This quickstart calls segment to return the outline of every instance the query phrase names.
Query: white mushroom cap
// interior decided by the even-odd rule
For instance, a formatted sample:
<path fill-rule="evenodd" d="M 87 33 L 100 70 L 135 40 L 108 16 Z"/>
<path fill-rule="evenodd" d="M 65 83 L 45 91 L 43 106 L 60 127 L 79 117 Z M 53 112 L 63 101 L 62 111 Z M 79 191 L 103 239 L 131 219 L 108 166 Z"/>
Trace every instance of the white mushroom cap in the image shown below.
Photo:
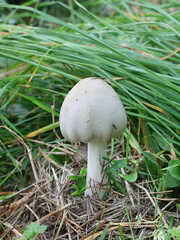
<path fill-rule="evenodd" d="M 126 127 L 127 123 L 127 118 L 124 107 L 114 89 L 104 81 L 98 78 L 87 78 L 78 82 L 70 91 L 67 95 L 62 105 L 60 113 L 60 128 L 62 133 L 65 138 L 72 142 L 89 142 L 94 139 L 103 141 L 107 141 L 112 138 L 121 135 L 124 131 Z"/>

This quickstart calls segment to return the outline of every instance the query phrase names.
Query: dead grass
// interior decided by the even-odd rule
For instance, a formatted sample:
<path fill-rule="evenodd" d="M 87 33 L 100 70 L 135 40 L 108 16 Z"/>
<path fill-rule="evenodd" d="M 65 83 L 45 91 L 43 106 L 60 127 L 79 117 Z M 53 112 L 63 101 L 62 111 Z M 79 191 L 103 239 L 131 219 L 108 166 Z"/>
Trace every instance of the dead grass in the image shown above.
<path fill-rule="evenodd" d="M 71 182 L 68 177 L 73 174 L 77 174 L 80 168 L 76 162 L 61 167 L 56 165 L 48 158 L 44 159 L 41 154 L 34 165 L 38 180 L 20 191 L 14 193 L 1 202 L 0 212 L 1 226 L 5 227 L 0 233 L 0 237 L 4 239 L 8 239 L 8 234 L 12 240 L 14 235 L 21 236 L 22 230 L 31 222 L 39 222 L 37 223 L 48 225 L 48 230 L 43 234 L 39 235 L 34 239 L 46 239 L 50 240 L 57 239 L 79 239 L 84 240 L 97 239 L 100 237 L 108 223 L 110 223 L 105 239 L 120 239 L 120 233 L 118 229 L 119 224 L 122 228 L 125 239 L 132 239 L 132 231 L 135 239 L 141 239 L 148 237 L 147 239 L 153 239 L 153 235 L 158 233 L 160 226 L 167 228 L 169 221 L 169 217 L 173 215 L 169 209 L 174 208 L 176 199 L 165 199 L 162 191 L 157 206 L 155 200 L 152 196 L 151 184 L 146 181 L 127 186 L 128 195 L 124 196 L 111 189 L 108 195 L 103 202 L 98 200 L 75 196 L 70 196 L 74 190 Z M 180 215 L 174 213 L 175 221 L 177 225 L 180 217 Z M 155 217 L 155 207 L 157 214 Z"/>

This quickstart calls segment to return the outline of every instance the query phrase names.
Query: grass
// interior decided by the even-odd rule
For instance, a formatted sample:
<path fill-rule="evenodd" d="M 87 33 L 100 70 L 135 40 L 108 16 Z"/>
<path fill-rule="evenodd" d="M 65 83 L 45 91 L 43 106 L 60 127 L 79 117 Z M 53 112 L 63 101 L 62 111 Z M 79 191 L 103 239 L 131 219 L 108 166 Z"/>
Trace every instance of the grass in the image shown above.
<path fill-rule="evenodd" d="M 111 168 L 115 170 L 110 174 L 111 183 L 119 194 L 128 193 L 122 175 L 120 158 L 126 159 L 125 173 L 130 175 L 127 180 L 139 182 L 148 181 L 148 187 L 154 194 L 151 198 L 156 198 L 155 205 L 155 213 L 161 203 L 159 192 L 164 192 L 163 198 L 178 198 L 180 179 L 178 175 L 180 150 L 179 119 L 180 101 L 179 97 L 180 87 L 179 81 L 180 77 L 180 47 L 179 43 L 180 33 L 180 16 L 179 11 L 180 5 L 179 1 L 163 1 L 157 6 L 148 1 L 111 1 L 101 0 L 94 3 L 86 3 L 74 1 L 63 2 L 59 1 L 44 2 L 40 1 L 30 1 L 20 5 L 9 5 L 4 0 L 0 2 L 0 12 L 1 16 L 0 29 L 0 109 L 0 159 L 0 184 L 2 194 L 21 190 L 37 178 L 34 164 L 41 155 L 40 151 L 61 166 L 65 165 L 65 160 L 70 164 L 73 159 L 74 147 L 68 145 L 62 137 L 59 128 L 58 115 L 63 99 L 76 82 L 83 78 L 93 76 L 108 79 L 111 85 L 119 95 L 126 109 L 129 123 L 123 138 L 126 143 L 126 152 L 120 153 L 119 145 L 120 139 L 114 139 L 111 143 Z M 176 212 L 176 205 L 173 201 L 173 208 L 168 208 L 170 212 Z M 72 155 L 66 156 L 67 147 Z M 174 190 L 173 195 L 165 191 Z M 168 181 L 173 183 L 169 186 Z"/>

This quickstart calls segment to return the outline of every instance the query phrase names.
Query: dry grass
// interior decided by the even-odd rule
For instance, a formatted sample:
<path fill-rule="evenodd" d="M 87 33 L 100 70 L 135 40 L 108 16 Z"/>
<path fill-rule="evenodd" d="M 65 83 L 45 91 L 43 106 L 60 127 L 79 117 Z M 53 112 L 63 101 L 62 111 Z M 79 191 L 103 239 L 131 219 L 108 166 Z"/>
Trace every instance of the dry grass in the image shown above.
<path fill-rule="evenodd" d="M 131 184 L 125 184 L 128 194 L 127 196 L 120 194 L 111 188 L 109 194 L 103 202 L 98 200 L 75 196 L 70 196 L 74 190 L 72 185 L 72 181 L 68 180 L 70 175 L 79 173 L 81 166 L 75 162 L 70 164 L 66 164 L 62 167 L 54 163 L 52 159 L 41 154 L 38 159 L 34 159 L 34 163 L 36 174 L 38 180 L 20 191 L 14 193 L 1 202 L 0 213 L 1 225 L 5 228 L 0 234 L 0 238 L 7 239 L 8 234 L 13 240 L 13 236 L 21 236 L 22 230 L 31 222 L 39 222 L 37 223 L 48 225 L 48 230 L 43 234 L 39 235 L 34 239 L 80 239 L 84 240 L 97 239 L 100 237 L 108 223 L 110 223 L 105 239 L 120 239 L 120 233 L 117 225 L 121 225 L 125 239 L 132 239 L 132 233 L 135 239 L 141 239 L 148 237 L 147 239 L 153 239 L 153 235 L 160 233 L 160 226 L 168 227 L 169 222 L 169 217 L 172 216 L 171 208 L 174 208 L 176 199 L 164 199 L 165 192 L 160 192 L 160 198 L 157 206 L 152 195 L 151 185 L 148 181 Z M 180 215 L 174 213 L 175 221 L 177 225 L 180 217 Z M 155 208 L 157 214 L 155 217 Z M 39 152 L 42 153 L 41 149 Z"/>

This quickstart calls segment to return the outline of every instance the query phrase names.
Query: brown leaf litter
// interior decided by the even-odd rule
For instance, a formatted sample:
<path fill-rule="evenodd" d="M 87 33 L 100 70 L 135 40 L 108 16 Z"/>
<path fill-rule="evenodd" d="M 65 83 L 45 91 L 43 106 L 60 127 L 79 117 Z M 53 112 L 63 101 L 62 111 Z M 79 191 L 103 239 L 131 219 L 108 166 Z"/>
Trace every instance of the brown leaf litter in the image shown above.
<path fill-rule="evenodd" d="M 20 144 L 23 145 L 33 167 L 33 171 L 36 181 L 30 185 L 19 191 L 13 192 L 7 197 L 3 198 L 6 193 L 0 192 L 0 236 L 3 240 L 16 238 L 23 239 L 23 231 L 26 226 L 32 222 L 47 225 L 48 227 L 45 233 L 37 235 L 34 239 L 52 240 L 59 239 L 63 240 L 68 239 L 79 239 L 84 240 L 99 239 L 107 225 L 109 225 L 106 234 L 106 239 L 122 239 L 119 228 L 121 227 L 125 240 L 132 239 L 132 234 L 135 239 L 154 239 L 154 235 L 161 234 L 161 226 L 166 230 L 169 224 L 170 217 L 174 217 L 174 226 L 178 225 L 180 221 L 180 215 L 175 209 L 176 203 L 179 199 L 165 197 L 168 192 L 154 192 L 151 182 L 139 180 L 137 183 L 129 183 L 122 178 L 123 184 L 127 192 L 127 195 L 120 194 L 114 186 L 110 186 L 109 193 L 103 201 L 77 196 L 71 195 L 75 190 L 72 184 L 76 182 L 70 181 L 69 176 L 79 173 L 83 165 L 87 150 L 85 145 L 80 146 L 77 151 L 65 145 L 53 144 L 48 144 L 38 141 L 39 144 L 44 145 L 45 151 L 39 148 L 37 157 L 33 159 L 30 149 L 20 136 L 14 135 Z M 68 161 L 62 166 L 58 165 L 48 154 L 47 149 L 57 149 L 58 147 L 62 154 L 68 155 L 72 160 L 72 156 L 75 161 Z M 118 158 L 123 155 L 124 150 L 115 154 L 114 158 Z M 119 149 L 125 149 L 120 143 L 115 143 Z M 155 198 L 156 194 L 160 194 L 158 198 Z M 79 152 L 79 157 L 76 152 Z M 120 180 L 116 179 L 121 184 Z"/>
<path fill-rule="evenodd" d="M 163 216 L 159 205 L 157 208 L 157 216 L 154 217 L 155 202 L 151 195 L 150 189 L 147 189 L 148 182 L 141 182 L 130 187 L 131 193 L 133 199 L 134 207 L 128 194 L 127 196 L 120 195 L 111 189 L 109 194 L 103 201 L 70 195 L 74 190 L 69 177 L 74 172 L 76 173 L 78 169 L 76 163 L 62 167 L 60 170 L 52 165 L 48 160 L 40 161 L 40 158 L 36 165 L 36 169 L 38 181 L 6 198 L 6 200 L 1 202 L 0 213 L 1 225 L 5 229 L 0 231 L 0 237 L 8 240 L 7 236 L 13 233 L 18 237 L 22 235 L 22 229 L 31 222 L 39 222 L 37 223 L 48 225 L 48 230 L 43 234 L 37 235 L 35 239 L 46 239 L 50 240 L 59 239 L 79 239 L 83 240 L 98 239 L 103 232 L 108 223 L 110 223 L 108 230 L 106 234 L 106 239 L 120 239 L 120 233 L 117 226 L 120 225 L 127 240 L 132 238 L 131 228 L 135 237 L 145 236 L 149 239 L 153 239 L 152 235 L 156 229 L 159 221 L 166 227 L 168 224 L 169 216 L 165 211 Z M 175 216 L 179 221 L 179 215 Z"/>

